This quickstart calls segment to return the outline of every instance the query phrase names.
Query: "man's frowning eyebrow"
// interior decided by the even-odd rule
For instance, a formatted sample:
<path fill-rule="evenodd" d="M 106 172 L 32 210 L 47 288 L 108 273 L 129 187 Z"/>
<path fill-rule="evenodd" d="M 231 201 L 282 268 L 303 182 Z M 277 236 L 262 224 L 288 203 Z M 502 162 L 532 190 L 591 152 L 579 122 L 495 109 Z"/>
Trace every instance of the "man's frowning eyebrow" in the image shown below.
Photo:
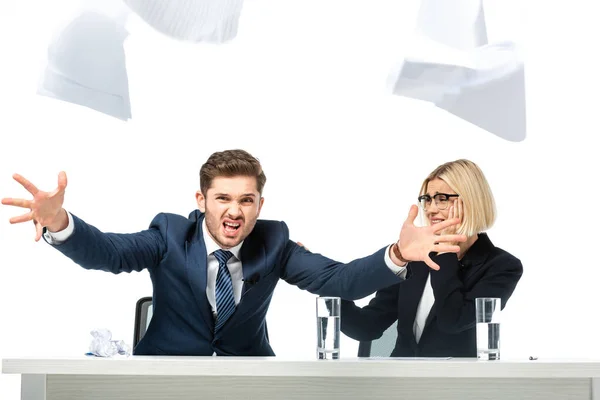
<path fill-rule="evenodd" d="M 248 193 L 240 195 L 240 197 L 251 197 L 255 198 L 257 196 L 253 193 Z M 220 196 L 226 197 L 230 197 L 230 195 L 226 193 L 217 193 L 213 195 L 216 197 L 222 197 Z"/>

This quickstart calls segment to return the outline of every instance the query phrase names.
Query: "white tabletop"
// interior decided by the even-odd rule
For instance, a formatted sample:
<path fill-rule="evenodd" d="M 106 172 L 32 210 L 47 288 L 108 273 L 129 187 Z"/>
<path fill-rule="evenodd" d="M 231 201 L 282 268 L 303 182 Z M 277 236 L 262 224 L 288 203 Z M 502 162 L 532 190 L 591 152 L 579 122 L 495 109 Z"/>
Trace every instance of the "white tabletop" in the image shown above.
<path fill-rule="evenodd" d="M 221 376 L 255 376 L 288 377 L 292 376 L 317 377 L 404 377 L 440 378 L 467 377 L 480 378 L 600 378 L 600 360 L 571 359 L 480 361 L 468 358 L 443 360 L 381 359 L 299 360 L 282 359 L 275 357 L 187 357 L 139 356 L 108 358 L 82 357 L 20 358 L 2 359 L 2 373 L 11 374 L 90 375 Z"/>

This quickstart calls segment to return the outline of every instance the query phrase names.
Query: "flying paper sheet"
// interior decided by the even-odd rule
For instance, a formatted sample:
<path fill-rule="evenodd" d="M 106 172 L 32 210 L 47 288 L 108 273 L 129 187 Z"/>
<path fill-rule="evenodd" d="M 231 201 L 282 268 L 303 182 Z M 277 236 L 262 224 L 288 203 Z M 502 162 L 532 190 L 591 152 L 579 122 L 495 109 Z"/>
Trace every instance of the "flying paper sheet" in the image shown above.
<path fill-rule="evenodd" d="M 415 35 L 406 58 L 389 74 L 388 85 L 394 94 L 430 102 L 443 109 L 502 138 L 511 141 L 522 141 L 526 136 L 526 110 L 524 80 L 524 64 L 518 46 L 511 41 L 488 44 L 482 0 L 422 0 Z"/>
<path fill-rule="evenodd" d="M 122 15 L 116 18 L 94 11 L 83 11 L 60 31 L 48 48 L 48 62 L 38 86 L 38 94 L 54 98 L 89 108 L 123 120 L 131 119 L 131 113 L 125 55 L 123 43 L 127 36 Z"/>
<path fill-rule="evenodd" d="M 131 10 L 141 17 L 144 21 L 157 30 L 173 38 L 195 42 L 222 43 L 232 40 L 237 34 L 239 20 L 244 0 L 124 0 Z"/>
<path fill-rule="evenodd" d="M 156 29 L 174 38 L 198 42 L 220 43 L 231 40 L 236 36 L 243 0 L 80 0 L 80 10 L 58 33 L 48 47 L 48 63 L 39 82 L 37 93 L 46 96 L 87 107 L 122 120 L 131 119 L 131 111 L 125 54 L 123 44 L 128 35 L 125 26 L 129 15 L 134 12 Z"/>

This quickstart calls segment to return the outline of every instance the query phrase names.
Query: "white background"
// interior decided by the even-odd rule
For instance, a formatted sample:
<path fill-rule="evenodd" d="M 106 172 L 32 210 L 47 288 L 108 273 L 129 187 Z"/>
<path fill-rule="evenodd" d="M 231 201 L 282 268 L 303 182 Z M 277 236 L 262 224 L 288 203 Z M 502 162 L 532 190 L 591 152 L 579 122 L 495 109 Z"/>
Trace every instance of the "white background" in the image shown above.
<path fill-rule="evenodd" d="M 595 3 L 588 0 L 486 2 L 490 41 L 514 38 L 526 46 L 526 85 L 528 108 L 528 137 L 521 143 L 510 143 L 425 103 L 388 95 L 384 83 L 391 66 L 401 59 L 418 10 L 418 1 L 378 0 L 246 0 L 237 39 L 225 46 L 184 44 L 161 35 L 136 18 L 130 18 L 126 49 L 133 119 L 126 123 L 78 106 L 35 95 L 37 81 L 45 62 L 46 48 L 60 18 L 73 9 L 76 1 L 3 2 L 0 8 L 0 198 L 28 195 L 10 177 L 17 171 L 48 191 L 55 187 L 58 172 L 65 169 L 69 180 L 65 208 L 105 231 L 131 232 L 145 229 L 155 214 L 162 211 L 186 215 L 194 209 L 199 167 L 213 151 L 242 147 L 261 159 L 268 178 L 262 218 L 287 221 L 293 240 L 302 240 L 311 250 L 345 262 L 371 253 L 394 241 L 425 175 L 441 163 L 463 157 L 479 163 L 497 196 L 498 222 L 489 233 L 493 242 L 523 260 L 525 273 L 504 313 L 502 358 L 549 357 L 598 357 L 597 334 L 597 233 L 599 205 L 597 201 L 598 77 L 597 39 L 600 35 Z M 132 342 L 135 300 L 152 292 L 147 272 L 116 275 L 81 269 L 43 242 L 35 243 L 32 224 L 10 226 L 7 220 L 21 210 L 0 206 L 0 357 L 78 355 L 87 351 L 93 327 L 108 327 L 116 338 Z M 276 355 L 295 359 L 315 356 L 314 296 L 282 281 L 276 290 L 268 316 L 270 336 Z M 0 399 L 15 400 L 19 398 L 19 376 L 1 375 Z M 357 343 L 344 337 L 341 356 L 356 356 Z"/>

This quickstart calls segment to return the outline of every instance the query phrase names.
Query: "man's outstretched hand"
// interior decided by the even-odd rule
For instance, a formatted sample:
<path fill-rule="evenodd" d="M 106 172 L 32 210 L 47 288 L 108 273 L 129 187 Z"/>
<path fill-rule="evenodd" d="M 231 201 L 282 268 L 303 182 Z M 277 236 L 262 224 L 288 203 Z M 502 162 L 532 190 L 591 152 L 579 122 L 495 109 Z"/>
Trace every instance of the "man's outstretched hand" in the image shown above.
<path fill-rule="evenodd" d="M 460 223 L 460 218 L 455 218 L 449 219 L 431 226 L 419 227 L 415 226 L 414 222 L 418 214 L 418 209 L 416 205 L 412 205 L 409 214 L 402 227 L 399 240 L 394 246 L 399 251 L 401 258 L 397 257 L 395 251 L 391 251 L 390 254 L 395 263 L 402 263 L 402 261 L 423 261 L 431 268 L 435 270 L 439 270 L 439 266 L 429 257 L 429 253 L 433 252 L 440 253 L 448 252 L 457 253 L 461 250 L 458 243 L 467 241 L 466 235 L 446 234 L 439 234 L 446 228 Z"/>
<path fill-rule="evenodd" d="M 68 216 L 66 212 L 63 208 L 64 196 L 67 183 L 67 178 L 65 172 L 60 172 L 58 176 L 58 186 L 53 192 L 45 192 L 38 189 L 35 185 L 19 174 L 14 174 L 13 178 L 23 186 L 33 197 L 32 199 L 2 198 L 1 204 L 30 209 L 27 213 L 14 217 L 9 220 L 11 224 L 33 221 L 36 228 L 36 235 L 35 240 L 39 241 L 42 235 L 44 226 L 51 232 L 56 232 L 65 229 L 68 225 Z"/>

